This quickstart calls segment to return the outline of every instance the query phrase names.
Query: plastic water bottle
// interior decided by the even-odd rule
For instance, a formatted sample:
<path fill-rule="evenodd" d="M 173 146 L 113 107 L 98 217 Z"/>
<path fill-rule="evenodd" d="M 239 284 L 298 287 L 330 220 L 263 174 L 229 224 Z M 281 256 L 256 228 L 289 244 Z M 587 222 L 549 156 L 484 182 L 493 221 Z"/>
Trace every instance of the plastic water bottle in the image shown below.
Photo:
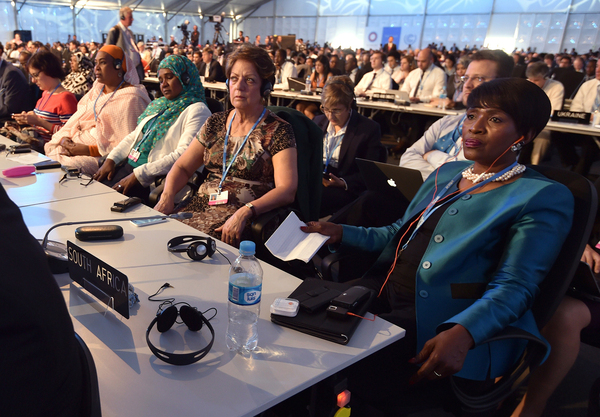
<path fill-rule="evenodd" d="M 306 77 L 305 86 L 306 93 L 311 91 L 311 82 L 310 75 Z"/>
<path fill-rule="evenodd" d="M 440 106 L 444 111 L 446 108 L 446 102 L 447 96 L 446 85 L 444 85 L 439 97 L 440 99 Z"/>
<path fill-rule="evenodd" d="M 232 265 L 229 272 L 228 313 L 227 346 L 229 350 L 236 351 L 246 355 L 257 347 L 258 341 L 257 325 L 259 316 L 262 287 L 262 276 L 263 272 L 259 262 L 255 257 L 255 243 L 250 241 L 242 241 L 240 245 L 239 256 Z"/>

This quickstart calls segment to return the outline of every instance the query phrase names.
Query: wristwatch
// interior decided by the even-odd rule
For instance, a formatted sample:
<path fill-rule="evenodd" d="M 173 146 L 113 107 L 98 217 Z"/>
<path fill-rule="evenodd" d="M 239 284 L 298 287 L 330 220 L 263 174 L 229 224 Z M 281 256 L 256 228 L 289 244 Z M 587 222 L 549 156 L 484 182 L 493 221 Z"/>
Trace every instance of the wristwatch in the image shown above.
<path fill-rule="evenodd" d="M 252 218 L 254 218 L 258 215 L 257 214 L 256 210 L 252 203 L 249 202 L 245 204 L 245 206 L 252 210 Z"/>

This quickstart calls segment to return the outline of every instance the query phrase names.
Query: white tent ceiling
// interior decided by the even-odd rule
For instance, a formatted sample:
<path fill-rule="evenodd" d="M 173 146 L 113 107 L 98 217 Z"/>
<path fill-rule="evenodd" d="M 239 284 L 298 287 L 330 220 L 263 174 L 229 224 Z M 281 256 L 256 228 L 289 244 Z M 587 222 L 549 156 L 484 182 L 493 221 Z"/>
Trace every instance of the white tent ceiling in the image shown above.
<path fill-rule="evenodd" d="M 128 6 L 135 10 L 140 11 L 165 12 L 171 15 L 176 13 L 195 14 L 201 14 L 205 16 L 220 14 L 224 11 L 227 17 L 241 16 L 245 17 L 270 0 L 204 0 L 200 1 L 194 0 L 135 0 L 131 1 L 79 0 L 31 1 L 17 1 L 16 8 L 19 9 L 25 4 L 49 4 L 53 6 L 72 6 L 76 9 L 86 8 L 89 9 L 107 9 L 111 10 L 118 9 L 123 6 Z"/>

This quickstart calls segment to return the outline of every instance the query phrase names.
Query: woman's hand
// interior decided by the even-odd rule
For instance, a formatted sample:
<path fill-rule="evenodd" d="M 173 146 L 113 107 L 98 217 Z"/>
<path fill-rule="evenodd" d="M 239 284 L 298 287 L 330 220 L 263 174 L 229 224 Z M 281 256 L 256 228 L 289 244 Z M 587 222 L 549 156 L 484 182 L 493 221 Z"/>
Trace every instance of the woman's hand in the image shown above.
<path fill-rule="evenodd" d="M 71 156 L 76 156 L 81 155 L 88 156 L 90 155 L 88 146 L 83 144 L 78 144 L 72 141 L 71 138 L 65 138 L 60 141 L 59 145 L 63 148 L 62 155 Z"/>
<path fill-rule="evenodd" d="M 328 173 L 328 179 L 324 178 L 323 178 L 322 182 L 325 187 L 332 187 L 345 188 L 346 184 L 343 180 L 336 176 L 330 173 L 329 175 Z"/>
<path fill-rule="evenodd" d="M 423 364 L 417 373 L 412 376 L 410 380 L 410 385 L 425 379 L 431 380 L 449 376 L 461 370 L 468 351 L 474 344 L 473 338 L 465 327 L 457 323 L 451 328 L 438 334 L 438 335 L 426 342 L 423 348 L 416 357 L 412 358 L 409 362 L 413 364 Z"/>
<path fill-rule="evenodd" d="M 12 116 L 19 124 L 35 126 L 40 124 L 39 121 L 39 117 L 35 115 L 33 111 L 29 111 L 31 112 L 23 112 L 19 114 L 13 114 Z"/>
<path fill-rule="evenodd" d="M 129 195 L 129 191 L 135 186 L 140 184 L 136 177 L 134 173 L 131 173 L 131 174 L 124 178 L 112 187 L 115 190 L 125 195 Z"/>
<path fill-rule="evenodd" d="M 93 176 L 93 179 L 99 182 L 105 179 L 112 180 L 115 170 L 116 165 L 114 160 L 107 158 L 103 164 Z"/>
<path fill-rule="evenodd" d="M 590 245 L 586 244 L 581 260 L 583 262 L 587 263 L 593 271 L 596 274 L 600 273 L 600 256 Z"/>
<path fill-rule="evenodd" d="M 168 215 L 172 213 L 174 209 L 175 205 L 174 204 L 174 199 L 168 196 L 163 192 L 159 201 L 155 206 L 154 209 L 166 215 Z"/>
<path fill-rule="evenodd" d="M 341 225 L 328 222 L 308 222 L 306 226 L 299 227 L 304 233 L 319 233 L 326 236 L 330 237 L 326 244 L 333 244 L 340 243 L 342 239 L 343 233 L 343 228 Z"/>
<path fill-rule="evenodd" d="M 235 247 L 239 247 L 240 242 L 243 230 L 245 228 L 247 220 L 251 218 L 253 212 L 248 207 L 244 206 L 236 211 L 225 223 L 224 225 L 216 229 L 215 232 L 221 232 L 221 239 L 223 242 Z"/>

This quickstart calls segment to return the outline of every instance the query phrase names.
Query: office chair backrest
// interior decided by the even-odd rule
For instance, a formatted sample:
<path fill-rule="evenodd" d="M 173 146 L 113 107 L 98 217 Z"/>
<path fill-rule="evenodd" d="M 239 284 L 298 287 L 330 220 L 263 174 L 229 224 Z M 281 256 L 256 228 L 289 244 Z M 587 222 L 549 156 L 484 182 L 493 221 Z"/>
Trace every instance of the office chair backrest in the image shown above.
<path fill-rule="evenodd" d="M 97 374 L 95 364 L 91 353 L 82 338 L 75 332 L 75 337 L 78 343 L 81 359 L 83 379 L 83 389 L 82 402 L 81 417 L 101 417 L 101 407 Z"/>

